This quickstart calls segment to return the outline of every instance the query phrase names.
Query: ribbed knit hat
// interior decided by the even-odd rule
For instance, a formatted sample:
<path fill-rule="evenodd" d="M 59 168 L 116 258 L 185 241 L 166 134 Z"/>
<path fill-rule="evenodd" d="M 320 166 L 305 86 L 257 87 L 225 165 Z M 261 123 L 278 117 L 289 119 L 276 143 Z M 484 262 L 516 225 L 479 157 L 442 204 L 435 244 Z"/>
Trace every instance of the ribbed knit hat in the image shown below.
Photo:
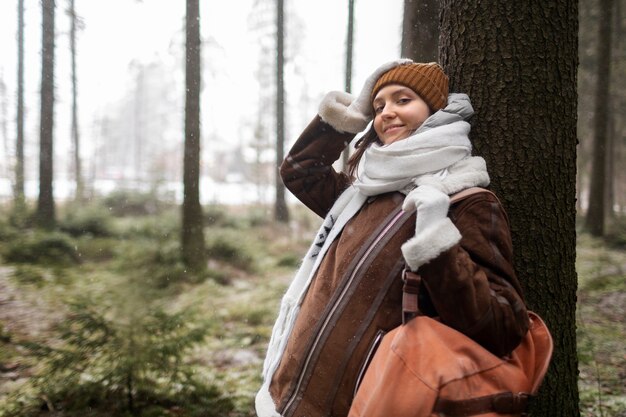
<path fill-rule="evenodd" d="M 440 65 L 434 62 L 429 63 L 413 63 L 396 66 L 382 75 L 375 84 L 371 94 L 371 102 L 373 100 L 380 89 L 387 85 L 394 84 L 398 84 L 406 86 L 410 88 L 415 92 L 435 111 L 436 111 L 446 106 L 449 87 L 449 81 Z"/>

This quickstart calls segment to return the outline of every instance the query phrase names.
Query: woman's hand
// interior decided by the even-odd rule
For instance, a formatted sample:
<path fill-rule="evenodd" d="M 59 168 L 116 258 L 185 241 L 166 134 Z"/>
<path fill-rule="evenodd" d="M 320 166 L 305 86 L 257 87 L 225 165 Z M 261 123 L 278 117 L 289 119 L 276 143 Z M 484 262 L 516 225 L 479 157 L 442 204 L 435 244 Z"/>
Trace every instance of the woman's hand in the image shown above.
<path fill-rule="evenodd" d="M 422 185 L 410 192 L 406 197 L 403 204 L 403 211 L 410 211 L 415 207 L 417 211 L 415 234 L 417 235 L 429 228 L 436 225 L 442 220 L 447 218 L 450 201 L 449 196 L 431 185 Z"/>
<path fill-rule="evenodd" d="M 433 259 L 443 252 L 451 248 L 461 240 L 461 235 L 448 216 L 450 200 L 449 196 L 431 185 L 421 185 L 408 194 L 403 204 L 403 211 L 411 211 L 414 206 L 417 210 L 416 219 L 415 236 L 404 243 L 401 249 L 406 262 L 412 271 L 416 271 L 422 265 Z"/>
<path fill-rule="evenodd" d="M 384 73 L 397 66 L 413 62 L 409 59 L 401 59 L 388 62 L 379 67 L 367 78 L 359 95 L 356 97 L 346 92 L 338 91 L 331 91 L 324 98 L 320 104 L 319 109 L 319 114 L 324 121 L 340 132 L 358 133 L 364 129 L 373 117 L 373 111 L 371 101 L 371 96 L 372 90 L 377 81 Z"/>

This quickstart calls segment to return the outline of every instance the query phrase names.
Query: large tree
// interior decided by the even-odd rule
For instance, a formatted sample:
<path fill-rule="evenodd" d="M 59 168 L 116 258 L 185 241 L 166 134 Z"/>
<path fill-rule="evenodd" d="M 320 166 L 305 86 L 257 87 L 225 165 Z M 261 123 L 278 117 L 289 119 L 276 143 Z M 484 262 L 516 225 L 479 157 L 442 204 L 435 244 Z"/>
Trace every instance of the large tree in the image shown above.
<path fill-rule="evenodd" d="M 591 171 L 591 179 L 588 209 L 585 226 L 593 236 L 604 236 L 607 195 L 607 177 L 609 153 L 609 129 L 610 93 L 609 89 L 611 60 L 612 22 L 613 0 L 600 0 L 600 18 L 598 26 L 597 59 L 598 64 L 597 72 L 595 98 L 593 152 Z"/>
<path fill-rule="evenodd" d="M 439 17 L 440 0 L 404 0 L 403 26 L 402 31 L 401 53 L 403 57 L 410 58 L 418 62 L 430 62 L 438 60 Z"/>
<path fill-rule="evenodd" d="M 284 0 L 276 0 L 276 105 L 276 160 L 277 166 L 281 163 L 284 158 L 285 126 L 285 113 L 284 108 L 285 102 L 284 79 Z M 286 202 L 285 187 L 276 169 L 275 185 L 276 191 L 274 217 L 278 222 L 287 222 L 289 219 L 289 214 Z"/>
<path fill-rule="evenodd" d="M 554 337 L 555 349 L 552 364 L 537 401 L 533 403 L 533 416 L 558 416 L 571 417 L 579 415 L 578 404 L 575 316 L 577 279 L 575 268 L 576 233 L 575 226 L 576 116 L 577 97 L 576 86 L 577 54 L 577 0 L 562 0 L 551 2 L 512 2 L 504 0 L 443 0 L 442 5 L 439 57 L 451 81 L 451 91 L 468 92 L 476 111 L 472 125 L 472 137 L 476 153 L 485 157 L 492 180 L 492 187 L 499 195 L 510 216 L 515 253 L 515 264 L 529 307 L 544 317 Z"/>
<path fill-rule="evenodd" d="M 199 271 L 205 268 L 205 244 L 203 230 L 203 216 L 199 198 L 200 158 L 200 96 L 201 84 L 200 23 L 199 0 L 186 0 L 186 56 L 185 67 L 186 71 L 185 116 L 185 135 L 183 176 L 184 190 L 184 196 L 182 208 L 182 254 L 185 265 L 192 270 Z"/>
<path fill-rule="evenodd" d="M 53 139 L 54 117 L 54 60 L 55 38 L 55 0 L 42 0 L 42 42 L 41 91 L 40 136 L 39 193 L 36 216 L 37 226 L 48 229 L 53 228 L 55 224 L 55 210 L 53 194 Z"/>

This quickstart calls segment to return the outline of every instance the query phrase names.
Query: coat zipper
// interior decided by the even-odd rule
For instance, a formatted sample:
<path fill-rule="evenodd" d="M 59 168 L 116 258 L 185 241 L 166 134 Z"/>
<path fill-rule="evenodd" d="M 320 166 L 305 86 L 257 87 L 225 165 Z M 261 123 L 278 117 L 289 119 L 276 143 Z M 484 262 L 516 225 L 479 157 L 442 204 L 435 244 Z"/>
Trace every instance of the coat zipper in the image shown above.
<path fill-rule="evenodd" d="M 352 396 L 356 396 L 357 391 L 360 386 L 365 373 L 369 366 L 371 362 L 373 357 L 377 350 L 383 338 L 387 332 L 382 330 L 378 330 L 368 350 L 362 365 L 360 368 L 357 378 L 354 391 Z"/>
<path fill-rule="evenodd" d="M 306 358 L 295 388 L 291 397 L 284 407 L 283 414 L 289 415 L 288 411 L 291 407 L 298 396 L 306 371 L 310 364 L 313 355 L 322 336 L 325 332 L 331 319 L 347 293 L 359 270 L 363 265 L 370 254 L 385 235 L 393 226 L 405 213 L 401 208 L 393 217 L 385 227 L 374 240 L 367 249 L 353 270 L 349 278 L 340 295 L 327 316 L 316 337 Z"/>

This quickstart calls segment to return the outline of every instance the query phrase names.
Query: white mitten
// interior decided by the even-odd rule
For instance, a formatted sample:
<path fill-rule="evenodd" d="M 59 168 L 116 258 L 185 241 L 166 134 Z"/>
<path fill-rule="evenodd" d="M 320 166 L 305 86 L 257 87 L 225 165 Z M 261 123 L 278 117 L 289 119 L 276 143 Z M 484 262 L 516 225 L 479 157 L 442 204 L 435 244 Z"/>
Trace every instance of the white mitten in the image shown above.
<path fill-rule="evenodd" d="M 406 197 L 403 204 L 403 210 L 410 211 L 414 206 L 417 210 L 415 236 L 402 245 L 402 250 L 405 260 L 410 268 L 415 271 L 422 265 L 449 249 L 461 240 L 461 235 L 448 216 L 450 200 L 449 196 L 431 185 L 422 185 L 410 192 Z"/>
<path fill-rule="evenodd" d="M 337 91 L 330 91 L 324 98 L 320 104 L 319 109 L 319 114 L 321 118 L 335 129 L 340 132 L 358 133 L 364 129 L 372 118 L 373 114 L 371 102 L 371 92 L 378 79 L 386 72 L 394 67 L 413 62 L 409 59 L 400 59 L 393 61 L 387 62 L 376 69 L 366 80 L 361 91 L 357 97 L 345 92 Z"/>

